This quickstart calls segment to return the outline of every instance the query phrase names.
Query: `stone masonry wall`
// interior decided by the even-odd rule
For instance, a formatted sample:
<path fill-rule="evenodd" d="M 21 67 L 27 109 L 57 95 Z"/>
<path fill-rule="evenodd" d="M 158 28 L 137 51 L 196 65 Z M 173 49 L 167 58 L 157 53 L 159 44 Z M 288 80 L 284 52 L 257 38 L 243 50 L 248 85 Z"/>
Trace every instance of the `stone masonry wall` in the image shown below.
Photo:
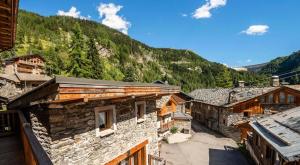
<path fill-rule="evenodd" d="M 135 117 L 135 101 L 119 103 L 101 102 L 85 104 L 69 105 L 63 109 L 51 110 L 45 110 L 49 113 L 50 133 L 47 137 L 47 142 L 43 143 L 43 139 L 40 133 L 36 133 L 44 148 L 49 151 L 49 155 L 54 164 L 94 164 L 101 165 L 115 158 L 120 155 L 125 153 L 133 147 L 147 140 L 149 141 L 147 148 L 147 153 L 149 154 L 158 155 L 158 138 L 156 124 L 157 121 L 156 104 L 155 100 L 146 101 L 146 119 L 144 122 L 137 124 Z M 116 124 L 117 130 L 112 134 L 105 137 L 96 137 L 95 124 L 95 118 L 94 107 L 108 106 L 106 105 L 116 105 Z M 32 112 L 33 129 L 37 131 L 40 124 L 38 119 L 37 122 L 34 117 L 37 112 Z M 48 140 L 50 135 L 51 143 L 50 148 Z"/>
<path fill-rule="evenodd" d="M 190 131 L 187 133 L 190 133 L 191 127 L 191 121 L 189 120 L 175 120 L 174 122 L 174 126 L 178 128 L 178 131 L 182 132 L 183 130 L 184 129 Z"/>

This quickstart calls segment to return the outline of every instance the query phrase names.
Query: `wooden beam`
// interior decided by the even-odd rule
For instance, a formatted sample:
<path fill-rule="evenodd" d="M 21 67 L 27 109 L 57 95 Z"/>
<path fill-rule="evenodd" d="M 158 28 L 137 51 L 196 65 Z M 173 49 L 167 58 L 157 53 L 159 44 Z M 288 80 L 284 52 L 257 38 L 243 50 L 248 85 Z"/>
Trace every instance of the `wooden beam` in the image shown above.
<path fill-rule="evenodd" d="M 11 7 L 7 5 L 4 3 L 0 3 L 0 8 L 1 10 L 5 10 L 10 12 L 11 11 Z"/>
<path fill-rule="evenodd" d="M 0 26 L 0 30 L 1 29 L 11 32 L 12 29 L 9 27 L 7 27 L 11 25 L 9 23 L 5 25 L 6 26 Z M 1 21 L 0 24 L 1 25 Z"/>
<path fill-rule="evenodd" d="M 0 13 L 0 17 L 6 18 L 10 20 L 10 16 L 2 13 Z"/>
<path fill-rule="evenodd" d="M 10 26 L 11 24 L 12 23 L 2 20 L 0 20 L 0 27 L 2 25 L 6 26 Z"/>
<path fill-rule="evenodd" d="M 4 36 L 11 37 L 11 33 L 7 32 L 0 31 L 0 36 L 6 37 Z"/>

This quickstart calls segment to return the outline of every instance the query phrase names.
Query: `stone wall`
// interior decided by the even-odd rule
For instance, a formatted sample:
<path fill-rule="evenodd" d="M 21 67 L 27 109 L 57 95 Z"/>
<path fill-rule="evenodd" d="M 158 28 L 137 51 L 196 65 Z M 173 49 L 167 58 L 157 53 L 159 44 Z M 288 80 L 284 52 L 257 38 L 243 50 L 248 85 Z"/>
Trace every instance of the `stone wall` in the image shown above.
<path fill-rule="evenodd" d="M 189 120 L 174 120 L 174 127 L 177 127 L 178 129 L 178 131 L 182 132 L 183 130 L 187 130 L 189 131 L 184 133 L 190 133 L 191 127 L 191 121 Z"/>
<path fill-rule="evenodd" d="M 31 118 L 33 129 L 41 142 L 43 147 L 45 148 L 54 164 L 103 164 L 115 158 L 120 155 L 125 153 L 133 147 L 148 139 L 147 152 L 149 154 L 158 155 L 158 138 L 156 124 L 157 121 L 156 104 L 155 100 L 146 101 L 146 110 L 145 121 L 138 124 L 135 117 L 135 101 L 128 101 L 121 103 L 99 102 L 84 104 L 74 104 L 66 106 L 62 109 L 52 109 L 50 110 L 44 109 L 49 115 L 49 128 L 41 115 L 42 111 L 32 111 Z M 94 107 L 108 106 L 107 105 L 116 105 L 116 124 L 117 130 L 112 134 L 105 137 L 96 137 L 95 124 L 95 118 Z M 43 132 L 49 132 L 49 134 L 45 134 L 45 138 Z M 50 137 L 50 146 L 48 140 Z M 47 130 L 42 129 L 46 127 Z"/>

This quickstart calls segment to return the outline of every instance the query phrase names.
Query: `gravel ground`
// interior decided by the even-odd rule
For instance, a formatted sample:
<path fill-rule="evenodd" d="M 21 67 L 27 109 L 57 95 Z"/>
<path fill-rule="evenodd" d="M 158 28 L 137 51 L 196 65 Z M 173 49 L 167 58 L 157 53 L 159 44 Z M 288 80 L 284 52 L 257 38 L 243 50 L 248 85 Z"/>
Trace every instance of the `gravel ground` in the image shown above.
<path fill-rule="evenodd" d="M 161 150 L 161 157 L 167 160 L 167 165 L 248 165 L 246 158 L 242 154 L 242 153 L 237 150 L 237 144 L 232 139 L 224 137 L 218 134 L 212 132 L 198 125 L 193 125 L 197 130 L 189 141 L 181 143 L 175 144 L 171 144 L 163 143 Z"/>

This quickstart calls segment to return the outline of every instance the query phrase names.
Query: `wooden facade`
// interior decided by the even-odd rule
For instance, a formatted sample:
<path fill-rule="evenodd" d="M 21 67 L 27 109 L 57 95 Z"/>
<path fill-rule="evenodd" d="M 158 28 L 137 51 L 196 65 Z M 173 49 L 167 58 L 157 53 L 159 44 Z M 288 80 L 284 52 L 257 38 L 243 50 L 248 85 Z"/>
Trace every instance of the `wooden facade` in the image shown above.
<path fill-rule="evenodd" d="M 17 22 L 17 18 L 18 10 L 19 0 L 1 0 L 0 3 L 0 51 L 2 51 L 10 49 L 14 46 L 16 35 Z"/>

